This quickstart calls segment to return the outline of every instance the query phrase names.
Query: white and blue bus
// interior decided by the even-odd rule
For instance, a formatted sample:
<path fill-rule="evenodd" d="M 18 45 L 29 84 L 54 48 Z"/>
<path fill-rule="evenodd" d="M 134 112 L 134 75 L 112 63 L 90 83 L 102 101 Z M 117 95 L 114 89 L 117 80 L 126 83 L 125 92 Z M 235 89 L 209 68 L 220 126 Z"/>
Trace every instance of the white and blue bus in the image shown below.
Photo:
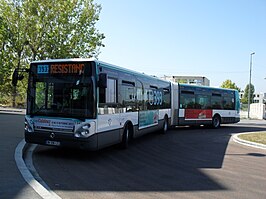
<path fill-rule="evenodd" d="M 214 87 L 201 86 L 185 84 L 172 84 L 172 107 L 171 126 L 182 126 L 186 125 L 191 126 L 202 125 L 211 126 L 214 128 L 220 127 L 220 124 L 236 123 L 240 121 L 240 100 L 238 91 L 233 89 L 213 88 Z"/>
<path fill-rule="evenodd" d="M 216 128 L 225 123 L 235 123 L 240 121 L 240 104 L 238 91 L 230 89 L 224 89 L 173 83 L 96 60 L 92 59 L 60 59 L 54 60 L 33 61 L 29 68 L 20 71 L 29 73 L 27 97 L 27 107 L 25 119 L 25 142 L 55 146 L 67 146 L 95 150 L 119 143 L 125 149 L 128 145 L 129 140 L 147 133 L 160 130 L 163 134 L 167 131 L 169 126 L 181 126 L 210 125 Z M 17 80 L 21 79 L 18 75 L 19 70 L 15 70 L 12 83 L 16 84 Z"/>
<path fill-rule="evenodd" d="M 90 59 L 64 59 L 60 60 L 50 60 L 36 61 L 32 62 L 28 71 L 29 75 L 27 99 L 27 107 L 25 119 L 25 142 L 45 145 L 78 147 L 93 150 L 97 150 L 101 148 L 120 143 L 123 148 L 127 147 L 129 140 L 152 131 L 160 130 L 163 132 L 167 131 L 171 118 L 171 83 L 154 77 L 139 73 L 96 60 Z"/>

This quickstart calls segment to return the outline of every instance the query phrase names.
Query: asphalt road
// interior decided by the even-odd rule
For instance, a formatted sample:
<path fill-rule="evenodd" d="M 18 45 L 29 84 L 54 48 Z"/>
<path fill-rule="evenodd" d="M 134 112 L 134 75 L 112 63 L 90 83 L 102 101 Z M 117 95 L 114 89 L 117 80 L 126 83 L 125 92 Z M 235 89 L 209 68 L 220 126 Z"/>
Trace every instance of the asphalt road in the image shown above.
<path fill-rule="evenodd" d="M 126 150 L 120 150 L 116 147 L 109 148 L 96 152 L 89 152 L 77 150 L 62 150 L 54 148 L 42 146 L 38 146 L 35 151 L 33 157 L 33 161 L 37 171 L 41 177 L 49 186 L 53 190 L 62 198 L 138 198 L 142 199 L 167 198 L 266 198 L 266 151 L 245 146 L 239 145 L 231 140 L 232 134 L 244 132 L 266 130 L 265 122 L 258 124 L 253 121 L 235 125 L 227 125 L 217 130 L 202 128 L 179 128 L 169 131 L 166 135 L 154 134 L 150 134 L 135 140 L 130 144 L 130 148 Z"/>
<path fill-rule="evenodd" d="M 17 167 L 14 157 L 15 150 L 18 144 L 24 137 L 24 116 L 11 113 L 12 114 L 2 114 L 0 111 L 0 134 L 1 138 L 0 139 L 0 199 L 21 199 L 32 198 L 36 199 L 41 198 L 25 181 L 22 177 Z"/>
<path fill-rule="evenodd" d="M 96 152 L 89 152 L 77 150 L 63 150 L 42 146 L 38 146 L 33 154 L 33 163 L 38 173 L 54 192 L 63 198 L 135 198 L 244 198 L 266 198 L 266 151 L 237 144 L 231 140 L 231 135 L 236 133 L 265 130 L 266 122 L 246 121 L 236 125 L 227 125 L 217 130 L 201 128 L 180 128 L 169 131 L 166 135 L 150 134 L 133 141 L 128 150 L 121 150 L 116 147 L 109 148 Z M 0 114 L 0 199 L 10 199 L 41 198 L 24 180 L 17 168 L 14 158 L 15 147 L 23 138 L 24 119 L 23 115 Z"/>

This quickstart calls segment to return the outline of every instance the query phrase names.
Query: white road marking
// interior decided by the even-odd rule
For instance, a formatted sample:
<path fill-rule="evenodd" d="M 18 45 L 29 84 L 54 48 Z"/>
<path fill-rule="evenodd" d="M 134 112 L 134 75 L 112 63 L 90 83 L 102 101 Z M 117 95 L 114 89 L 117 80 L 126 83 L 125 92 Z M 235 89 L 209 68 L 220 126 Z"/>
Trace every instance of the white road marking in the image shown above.
<path fill-rule="evenodd" d="M 43 199 L 62 199 L 46 185 L 45 186 L 45 187 L 36 180 L 31 173 L 27 167 L 24 161 L 23 156 L 23 151 L 26 143 L 24 139 L 17 145 L 14 156 L 17 166 L 22 175 L 24 179 Z M 30 158 L 32 158 L 32 154 L 30 154 Z"/>

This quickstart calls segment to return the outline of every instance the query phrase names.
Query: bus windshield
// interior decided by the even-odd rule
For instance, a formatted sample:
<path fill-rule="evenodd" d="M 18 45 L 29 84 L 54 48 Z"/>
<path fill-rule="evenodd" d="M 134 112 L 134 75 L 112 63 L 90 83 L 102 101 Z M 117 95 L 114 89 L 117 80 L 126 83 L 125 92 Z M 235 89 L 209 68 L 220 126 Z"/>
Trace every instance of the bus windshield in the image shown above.
<path fill-rule="evenodd" d="M 86 71 L 86 74 L 84 71 L 75 73 L 61 73 L 51 74 L 49 71 L 51 67 L 50 65 L 42 65 L 43 66 L 48 67 L 48 72 L 44 73 L 40 72 L 40 69 L 36 68 L 41 65 L 35 65 L 37 66 L 33 67 L 32 72 L 30 79 L 29 88 L 29 96 L 30 102 L 28 111 L 30 115 L 37 115 L 58 117 L 62 117 L 77 118 L 82 120 L 86 118 L 94 118 L 94 102 L 93 83 L 91 74 Z"/>

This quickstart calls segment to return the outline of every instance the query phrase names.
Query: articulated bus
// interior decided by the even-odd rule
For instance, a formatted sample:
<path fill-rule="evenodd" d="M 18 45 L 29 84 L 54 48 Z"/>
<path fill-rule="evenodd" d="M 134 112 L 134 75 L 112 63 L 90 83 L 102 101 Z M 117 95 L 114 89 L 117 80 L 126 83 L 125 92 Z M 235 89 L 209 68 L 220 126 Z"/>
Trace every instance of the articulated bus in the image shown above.
<path fill-rule="evenodd" d="M 78 147 L 93 150 L 97 150 L 101 148 L 120 143 L 123 148 L 126 148 L 129 140 L 152 131 L 159 130 L 163 132 L 167 131 L 171 118 L 171 83 L 154 77 L 139 73 L 92 59 L 65 59 L 61 60 L 50 60 L 36 61 L 32 62 L 28 71 L 29 75 L 27 99 L 27 107 L 25 119 L 25 141 L 29 143 L 33 143 L 45 145 Z"/>
<path fill-rule="evenodd" d="M 191 126 L 200 125 L 208 125 L 214 128 L 220 127 L 220 124 L 232 123 L 236 123 L 240 121 L 240 101 L 239 94 L 237 90 L 229 89 L 215 88 L 204 86 L 200 86 L 184 84 L 172 84 L 172 107 L 171 126 L 182 126 L 187 125 Z"/>
<path fill-rule="evenodd" d="M 212 125 L 215 129 L 224 123 L 235 123 L 240 120 L 239 113 L 240 105 L 238 91 L 229 89 L 222 89 L 173 83 L 93 59 L 61 59 L 56 60 L 45 60 L 32 62 L 29 69 L 21 70 L 29 73 L 27 97 L 27 106 L 25 120 L 25 142 L 54 146 L 65 146 L 96 150 L 115 144 L 120 144 L 122 148 L 127 148 L 129 140 L 150 132 L 157 131 L 166 132 L 169 126 L 179 126 Z M 16 69 L 13 76 L 15 84 L 19 78 Z"/>

